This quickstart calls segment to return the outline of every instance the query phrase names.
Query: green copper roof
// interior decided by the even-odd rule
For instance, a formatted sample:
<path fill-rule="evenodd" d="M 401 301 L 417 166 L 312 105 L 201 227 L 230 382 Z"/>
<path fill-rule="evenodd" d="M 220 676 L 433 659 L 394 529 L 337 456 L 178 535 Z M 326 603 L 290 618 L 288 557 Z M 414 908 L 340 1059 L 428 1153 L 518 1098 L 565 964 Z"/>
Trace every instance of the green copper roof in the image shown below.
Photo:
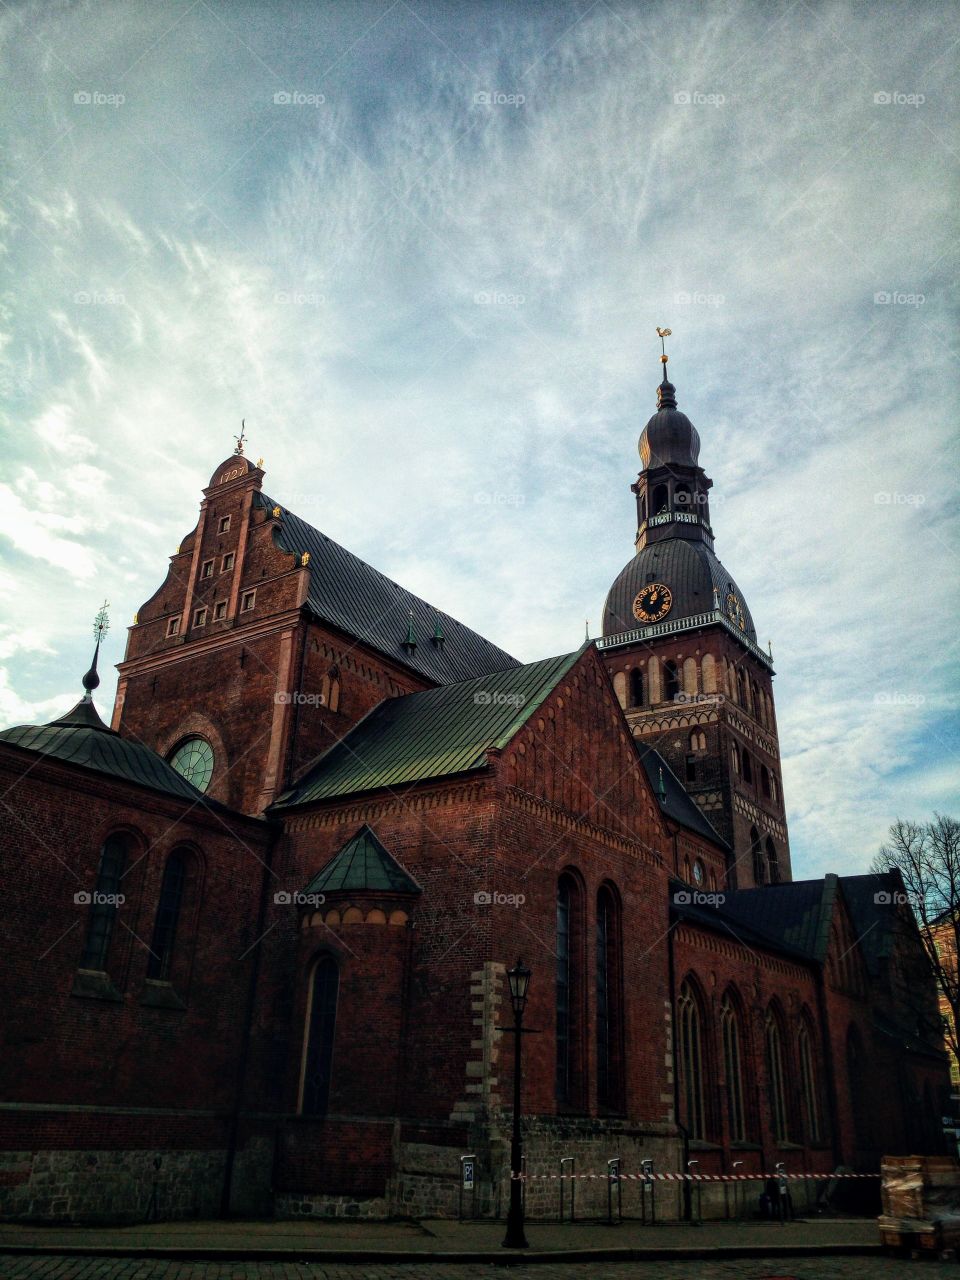
<path fill-rule="evenodd" d="M 354 793 L 402 785 L 482 768 L 489 748 L 503 748 L 577 661 L 582 651 L 549 659 L 382 702 L 342 740 L 331 748 L 296 786 L 278 799 L 276 809 Z"/>
<path fill-rule="evenodd" d="M 419 894 L 423 891 L 386 849 L 369 826 L 364 825 L 308 884 L 303 893 L 310 894 L 343 891 L 372 891 Z"/>

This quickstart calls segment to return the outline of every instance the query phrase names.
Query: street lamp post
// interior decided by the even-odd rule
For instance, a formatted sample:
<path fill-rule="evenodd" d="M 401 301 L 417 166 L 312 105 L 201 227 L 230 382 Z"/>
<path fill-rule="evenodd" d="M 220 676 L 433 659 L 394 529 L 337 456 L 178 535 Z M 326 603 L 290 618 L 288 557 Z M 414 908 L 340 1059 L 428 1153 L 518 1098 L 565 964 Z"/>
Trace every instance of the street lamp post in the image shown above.
<path fill-rule="evenodd" d="M 524 1230 L 523 1184 L 520 1178 L 522 1167 L 521 1100 L 521 1049 L 523 1017 L 531 975 L 531 971 L 518 959 L 515 966 L 507 974 L 514 1017 L 514 1026 L 510 1029 L 515 1037 L 513 1123 L 511 1147 L 511 1169 L 510 1202 L 503 1248 L 528 1248 L 528 1243 Z"/>

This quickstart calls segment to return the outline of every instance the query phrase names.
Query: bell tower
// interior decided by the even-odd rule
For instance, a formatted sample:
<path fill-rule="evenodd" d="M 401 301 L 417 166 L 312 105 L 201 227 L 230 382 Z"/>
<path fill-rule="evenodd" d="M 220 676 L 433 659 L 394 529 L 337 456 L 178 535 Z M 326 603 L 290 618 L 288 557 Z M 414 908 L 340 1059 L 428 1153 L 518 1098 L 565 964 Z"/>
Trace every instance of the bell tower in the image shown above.
<path fill-rule="evenodd" d="M 787 881 L 791 874 L 772 683 L 773 657 L 759 646 L 751 613 L 739 587 L 715 554 L 709 507 L 711 481 L 699 463 L 700 436 L 688 417 L 677 408 L 676 388 L 668 378 L 665 340 L 672 331 L 660 328 L 662 379 L 657 389 L 657 409 L 640 434 L 639 447 L 642 469 L 631 488 L 638 504 L 634 555 L 612 585 L 604 607 L 603 634 L 598 643 L 634 735 L 640 744 L 657 748 L 710 822 L 730 846 L 726 885 L 733 889 Z"/>

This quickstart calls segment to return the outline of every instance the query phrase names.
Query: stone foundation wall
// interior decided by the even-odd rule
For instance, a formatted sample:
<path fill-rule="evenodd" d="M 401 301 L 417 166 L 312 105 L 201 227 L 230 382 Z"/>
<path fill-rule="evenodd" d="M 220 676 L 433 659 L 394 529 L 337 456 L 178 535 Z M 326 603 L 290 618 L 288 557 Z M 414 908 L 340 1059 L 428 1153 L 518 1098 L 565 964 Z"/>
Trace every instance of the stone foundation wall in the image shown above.
<path fill-rule="evenodd" d="M 76 1223 L 137 1223 L 152 1218 L 160 1220 L 215 1217 L 219 1211 L 226 1153 L 221 1150 L 191 1151 L 147 1150 L 51 1150 L 35 1152 L 0 1152 L 0 1220 Z"/>

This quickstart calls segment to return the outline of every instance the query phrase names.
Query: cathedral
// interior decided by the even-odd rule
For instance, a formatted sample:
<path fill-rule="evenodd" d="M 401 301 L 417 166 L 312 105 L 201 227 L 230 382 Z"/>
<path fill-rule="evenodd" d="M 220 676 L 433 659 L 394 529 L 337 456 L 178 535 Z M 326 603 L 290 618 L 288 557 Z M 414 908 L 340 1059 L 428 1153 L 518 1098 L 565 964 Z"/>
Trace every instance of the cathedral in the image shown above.
<path fill-rule="evenodd" d="M 77 706 L 51 723 L 0 731 L 4 936 L 0 1085 L 0 1218 L 80 1223 L 220 1215 L 367 1216 L 456 1214 L 464 1196 L 461 1156 L 472 1156 L 471 1214 L 502 1216 L 508 1203 L 514 1066 L 507 971 L 521 955 L 530 971 L 521 1085 L 527 1215 L 556 1216 L 560 1167 L 604 1176 L 577 1183 L 580 1214 L 605 1212 L 607 1161 L 620 1159 L 622 1171 L 725 1173 L 876 1171 L 884 1154 L 940 1151 L 949 1078 L 932 983 L 916 976 L 919 940 L 897 878 L 857 875 L 793 881 L 769 650 L 761 647 L 746 596 L 716 554 L 698 432 L 679 407 L 664 357 L 655 411 L 640 434 L 633 554 L 608 591 L 601 636 L 573 652 L 525 664 L 358 558 L 264 492 L 265 472 L 238 450 L 214 470 L 195 520 L 130 629 L 112 714 L 94 704 L 100 643 Z M 658 1204 L 665 1218 L 690 1214 L 689 1195 L 664 1182 Z M 702 1186 L 702 1213 L 730 1214 L 723 1183 Z M 624 1183 L 624 1213 L 636 1212 L 639 1183 Z M 795 1202 L 816 1195 L 816 1183 L 796 1183 Z"/>

